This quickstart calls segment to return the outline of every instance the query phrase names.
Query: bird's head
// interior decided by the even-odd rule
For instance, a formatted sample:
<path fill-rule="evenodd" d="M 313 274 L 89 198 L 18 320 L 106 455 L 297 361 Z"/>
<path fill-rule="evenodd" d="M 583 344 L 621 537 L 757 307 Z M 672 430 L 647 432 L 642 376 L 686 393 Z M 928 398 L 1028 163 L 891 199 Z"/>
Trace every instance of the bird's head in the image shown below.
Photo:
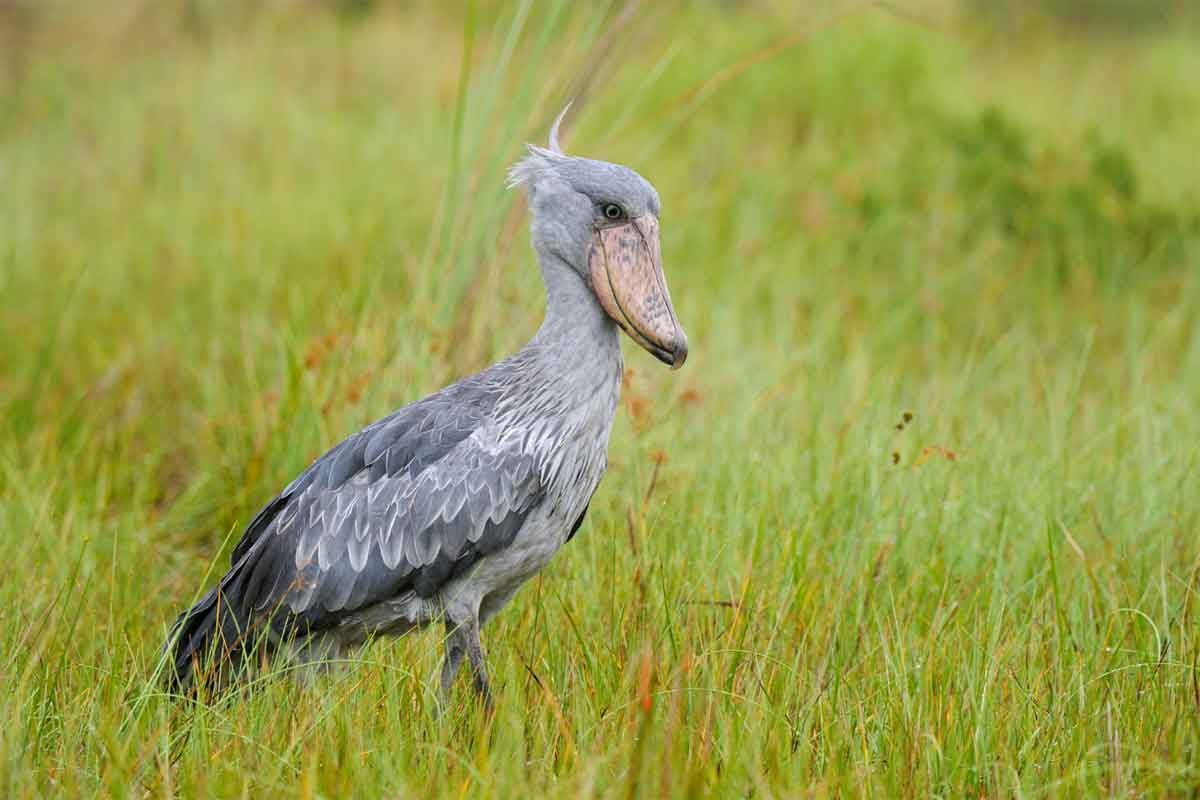
<path fill-rule="evenodd" d="M 662 268 L 659 235 L 660 200 L 653 186 L 636 172 L 622 165 L 565 155 L 558 144 L 558 131 L 565 109 L 551 129 L 548 149 L 528 144 L 529 156 L 514 166 L 509 174 L 510 185 L 527 187 L 532 218 L 532 240 L 541 259 L 557 259 L 576 272 L 593 293 L 600 306 L 636 343 L 675 370 L 684 363 L 688 351 L 686 338 L 673 308 Z"/>

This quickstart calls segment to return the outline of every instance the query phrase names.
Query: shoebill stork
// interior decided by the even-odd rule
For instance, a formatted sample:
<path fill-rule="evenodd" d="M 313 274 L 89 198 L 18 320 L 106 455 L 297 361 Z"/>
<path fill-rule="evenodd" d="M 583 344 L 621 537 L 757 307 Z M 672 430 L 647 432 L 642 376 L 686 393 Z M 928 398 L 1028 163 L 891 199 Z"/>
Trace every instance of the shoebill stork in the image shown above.
<path fill-rule="evenodd" d="M 329 450 L 264 506 L 246 529 L 219 584 L 177 619 L 167 644 L 172 688 L 185 692 L 199 684 L 221 687 L 251 663 L 275 656 L 313 669 L 343 656 L 372 636 L 398 635 L 431 623 L 445 625 L 445 659 L 439 688 L 445 700 L 464 657 L 470 665 L 475 690 L 487 706 L 491 701 L 480 628 L 577 533 L 606 467 L 607 447 L 624 371 L 618 330 L 673 369 L 687 357 L 687 342 L 669 297 L 660 259 L 658 194 L 648 181 L 626 166 L 566 155 L 558 145 L 559 117 L 546 148 L 528 145 L 528 156 L 510 169 L 509 184 L 528 190 L 532 238 L 548 297 L 544 320 L 530 342 L 514 355 L 375 422 Z"/>

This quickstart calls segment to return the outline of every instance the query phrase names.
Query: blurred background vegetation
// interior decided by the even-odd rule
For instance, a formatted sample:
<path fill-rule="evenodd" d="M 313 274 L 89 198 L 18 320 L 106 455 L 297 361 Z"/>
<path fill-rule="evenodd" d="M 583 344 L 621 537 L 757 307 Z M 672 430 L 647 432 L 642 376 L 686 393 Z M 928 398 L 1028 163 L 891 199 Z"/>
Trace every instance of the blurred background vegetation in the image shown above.
<path fill-rule="evenodd" d="M 1200 573 L 1200 190 L 1200 22 L 1194 4 L 1176 0 L 925 0 L 655 3 L 152 0 L 0 0 L 0 692 L 0 786 L 3 794 L 202 794 L 785 795 L 1116 795 L 1190 791 L 1200 782 L 1195 599 Z M 151 675 L 168 622 L 225 565 L 231 536 L 301 467 L 352 430 L 518 348 L 538 325 L 543 302 L 519 196 L 503 188 L 504 172 L 571 97 L 567 150 L 630 164 L 662 194 L 665 269 L 693 351 L 686 369 L 670 374 L 632 348 L 607 476 L 582 534 L 485 634 L 503 698 L 494 721 L 463 712 L 433 721 L 427 688 L 438 661 L 434 634 L 370 649 L 353 671 L 313 692 L 280 681 L 230 707 L 185 709 L 157 695 Z"/>

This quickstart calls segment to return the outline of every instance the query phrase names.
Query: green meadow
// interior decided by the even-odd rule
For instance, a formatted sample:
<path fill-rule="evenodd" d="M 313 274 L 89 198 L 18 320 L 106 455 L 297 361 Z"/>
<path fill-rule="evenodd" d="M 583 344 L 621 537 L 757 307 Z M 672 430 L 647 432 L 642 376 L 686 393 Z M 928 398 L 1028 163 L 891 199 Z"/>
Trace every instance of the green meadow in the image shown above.
<path fill-rule="evenodd" d="M 89 797 L 996 797 L 1191 796 L 1200 785 L 1200 28 L 1179 3 L 1148 20 L 1117 0 L 1076 0 L 1087 19 L 1022 3 L 920 2 L 493 3 L 125 1 L 0 5 L 0 795 Z M 435 714 L 441 631 L 370 644 L 346 667 L 307 686 L 269 676 L 211 705 L 166 696 L 157 677 L 160 647 L 175 616 L 221 575 L 244 524 L 315 456 L 366 424 L 516 350 L 539 325 L 544 301 L 521 196 L 504 188 L 505 171 L 574 96 L 563 139 L 567 151 L 631 165 L 661 193 L 664 267 L 692 355 L 675 373 L 625 340 L 626 378 L 606 475 L 582 530 L 484 632 L 498 708 L 488 717 L 460 680 L 454 708 Z"/>

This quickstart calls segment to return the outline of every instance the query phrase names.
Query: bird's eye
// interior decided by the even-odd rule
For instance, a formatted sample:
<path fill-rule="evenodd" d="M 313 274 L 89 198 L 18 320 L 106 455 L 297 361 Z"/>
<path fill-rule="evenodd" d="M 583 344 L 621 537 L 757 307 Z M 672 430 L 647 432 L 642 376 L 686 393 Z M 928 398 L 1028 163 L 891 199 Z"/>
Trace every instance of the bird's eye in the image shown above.
<path fill-rule="evenodd" d="M 620 206 L 612 203 L 607 203 L 602 207 L 602 212 L 608 220 L 618 220 L 624 217 L 624 211 Z"/>

